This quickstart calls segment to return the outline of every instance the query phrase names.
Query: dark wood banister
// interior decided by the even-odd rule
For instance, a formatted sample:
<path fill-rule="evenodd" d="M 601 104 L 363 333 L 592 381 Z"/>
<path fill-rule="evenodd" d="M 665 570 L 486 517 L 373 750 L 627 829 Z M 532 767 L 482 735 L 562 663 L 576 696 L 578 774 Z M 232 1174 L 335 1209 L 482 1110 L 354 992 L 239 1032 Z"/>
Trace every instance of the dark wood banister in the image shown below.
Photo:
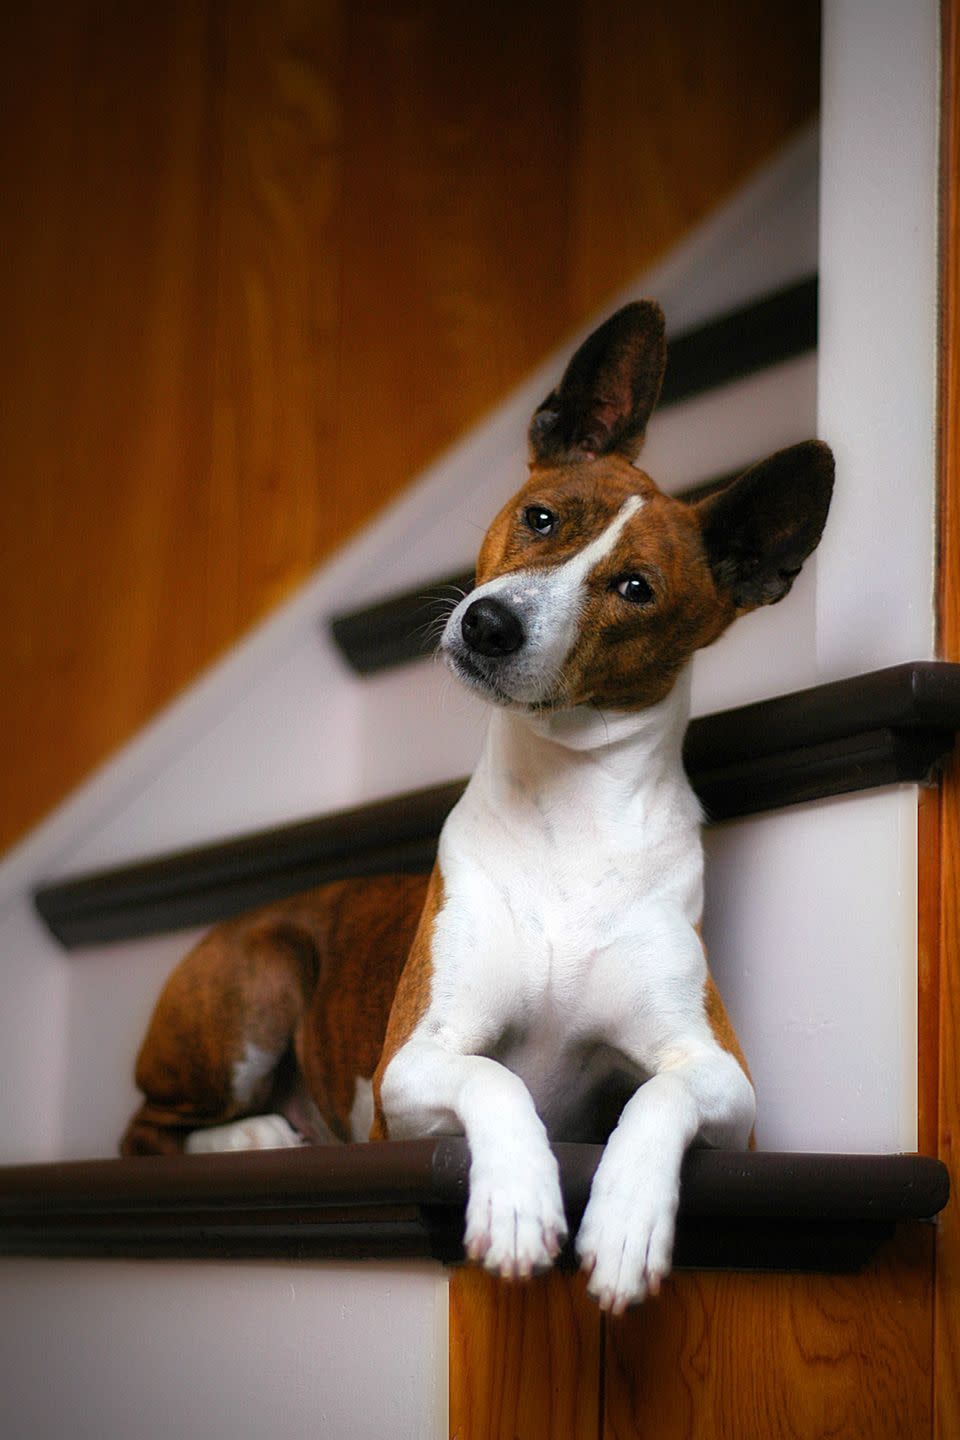
<path fill-rule="evenodd" d="M 441 1139 L 195 1156 L 151 1157 L 0 1167 L 0 1255 L 375 1258 L 428 1257 L 447 1262 L 459 1262 L 470 1156 L 464 1139 Z M 675 1262 L 684 1267 L 845 1271 L 859 1269 L 898 1222 L 930 1219 L 946 1204 L 950 1184 L 939 1161 L 917 1156 L 813 1155 L 693 1150 L 685 1160 Z M 559 1143 L 556 1147 L 571 1233 L 582 1214 L 602 1147 Z"/>
<path fill-rule="evenodd" d="M 440 827 L 466 782 L 454 781 L 352 809 L 40 886 L 34 898 L 39 912 L 55 936 L 68 948 L 209 923 L 329 880 L 379 873 L 428 870 L 433 861 Z M 903 665 L 693 720 L 684 749 L 687 768 L 710 823 L 777 807 L 896 782 L 925 780 L 935 763 L 951 750 L 960 718 L 960 665 L 927 662 Z"/>

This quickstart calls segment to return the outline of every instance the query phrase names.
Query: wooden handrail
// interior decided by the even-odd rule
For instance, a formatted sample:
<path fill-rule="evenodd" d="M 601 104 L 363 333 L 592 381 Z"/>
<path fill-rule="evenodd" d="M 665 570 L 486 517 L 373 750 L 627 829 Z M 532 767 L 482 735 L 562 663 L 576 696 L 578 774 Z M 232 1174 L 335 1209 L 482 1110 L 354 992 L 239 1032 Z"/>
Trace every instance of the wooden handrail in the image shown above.
<path fill-rule="evenodd" d="M 67 947 L 150 934 L 212 922 L 324 882 L 360 875 L 424 871 L 433 863 L 440 827 L 466 782 L 456 781 L 340 812 L 41 886 L 35 894 L 36 907 L 54 935 Z M 686 766 L 710 822 L 875 786 L 925 779 L 938 759 L 950 752 L 960 719 L 960 665 L 926 662 L 899 666 L 694 720 L 687 731 Z"/>
<path fill-rule="evenodd" d="M 61 1255 L 300 1256 L 352 1258 L 427 1256 L 448 1262 L 459 1262 L 470 1156 L 462 1138 L 190 1156 L 130 1158 L 0 1167 L 0 1254 Z M 690 1151 L 684 1163 L 676 1256 L 678 1265 L 699 1268 L 851 1270 L 860 1267 L 897 1222 L 930 1219 L 946 1204 L 950 1184 L 941 1162 L 917 1155 L 823 1155 L 699 1150 Z M 602 1146 L 557 1143 L 564 1200 L 572 1232 L 582 1215 Z"/>

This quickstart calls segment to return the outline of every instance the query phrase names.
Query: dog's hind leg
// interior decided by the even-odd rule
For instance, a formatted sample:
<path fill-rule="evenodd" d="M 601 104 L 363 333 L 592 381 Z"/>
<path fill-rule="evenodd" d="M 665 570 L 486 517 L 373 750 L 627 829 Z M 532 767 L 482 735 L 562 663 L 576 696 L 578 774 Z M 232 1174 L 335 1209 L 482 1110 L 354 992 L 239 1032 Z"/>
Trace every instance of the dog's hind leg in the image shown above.
<path fill-rule="evenodd" d="M 136 1064 L 136 1082 L 145 1097 L 119 1145 L 124 1155 L 177 1153 L 182 1150 L 253 1148 L 299 1143 L 299 1136 L 282 1116 L 265 1113 L 282 1107 L 283 1096 L 293 1088 L 297 1065 L 292 1053 L 293 1034 L 307 1007 L 319 962 L 314 936 L 282 914 L 262 914 L 222 925 L 205 937 L 173 972 L 158 1000 Z"/>

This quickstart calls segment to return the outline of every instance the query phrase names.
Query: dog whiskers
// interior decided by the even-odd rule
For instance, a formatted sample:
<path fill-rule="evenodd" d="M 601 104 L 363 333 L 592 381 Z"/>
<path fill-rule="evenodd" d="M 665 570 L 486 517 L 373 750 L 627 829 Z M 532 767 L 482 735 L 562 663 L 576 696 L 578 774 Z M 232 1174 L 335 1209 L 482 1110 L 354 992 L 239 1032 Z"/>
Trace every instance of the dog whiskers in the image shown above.
<path fill-rule="evenodd" d="M 440 594 L 426 594 L 421 597 L 425 611 L 427 608 L 440 612 L 432 615 L 416 628 L 414 633 L 422 649 L 434 652 L 443 634 L 450 615 L 467 592 L 455 584 L 443 587 L 454 592 L 453 596 Z"/>

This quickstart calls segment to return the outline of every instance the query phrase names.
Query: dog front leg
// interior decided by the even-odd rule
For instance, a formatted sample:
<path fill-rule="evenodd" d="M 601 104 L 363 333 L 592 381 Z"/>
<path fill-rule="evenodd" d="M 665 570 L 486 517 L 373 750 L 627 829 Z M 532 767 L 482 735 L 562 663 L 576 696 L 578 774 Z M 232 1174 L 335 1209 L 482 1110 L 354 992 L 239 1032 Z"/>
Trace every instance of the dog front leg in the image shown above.
<path fill-rule="evenodd" d="M 557 1163 L 525 1083 L 500 1063 L 485 1057 L 454 1052 L 431 1040 L 409 1040 L 386 1066 L 381 1083 L 381 1105 L 391 1138 L 410 1138 L 447 1133 L 465 1133 L 471 1157 L 464 1244 L 468 1257 L 505 1278 L 527 1277 L 552 1265 L 567 1234 Z"/>
<path fill-rule="evenodd" d="M 589 1289 L 602 1308 L 617 1313 L 659 1291 L 662 1280 L 670 1271 L 683 1156 L 696 1137 L 713 1146 L 746 1148 L 756 1111 L 752 1086 L 733 1056 L 719 1049 L 684 1059 L 650 1078 L 629 1100 L 600 1160 L 575 1246 L 584 1268 L 590 1276 Z"/>

